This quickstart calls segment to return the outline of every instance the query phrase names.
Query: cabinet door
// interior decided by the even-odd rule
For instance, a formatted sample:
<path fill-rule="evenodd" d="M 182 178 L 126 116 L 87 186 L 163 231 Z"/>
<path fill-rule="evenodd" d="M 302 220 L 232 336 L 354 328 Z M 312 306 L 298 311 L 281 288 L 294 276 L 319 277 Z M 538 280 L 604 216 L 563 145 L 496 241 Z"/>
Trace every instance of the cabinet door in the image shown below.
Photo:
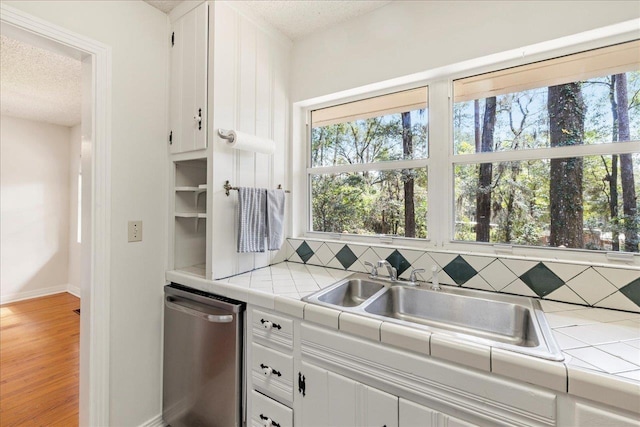
<path fill-rule="evenodd" d="M 399 399 L 399 427 L 477 427 L 476 425 L 468 422 L 445 414 L 434 410 L 428 407 L 403 399 Z"/>
<path fill-rule="evenodd" d="M 328 376 L 326 370 L 309 364 L 303 361 L 301 365 L 302 370 L 301 375 L 304 376 L 305 391 L 302 397 L 302 414 L 301 418 L 303 426 L 310 427 L 312 426 L 323 427 L 329 426 Z"/>
<path fill-rule="evenodd" d="M 350 379 L 302 361 L 302 373 L 305 379 L 305 394 L 302 398 L 301 413 L 302 426 L 335 427 L 398 427 L 398 398 L 394 396 Z"/>
<path fill-rule="evenodd" d="M 579 402 L 575 404 L 574 410 L 575 424 L 586 427 L 636 427 L 640 425 L 640 416 L 630 418 L 625 415 L 613 412 L 608 408 L 603 408 L 593 405 Z"/>
<path fill-rule="evenodd" d="M 174 22 L 172 28 L 170 95 L 170 153 L 178 153 L 206 148 L 207 54 L 208 24 L 208 15 L 207 4 L 203 3 Z"/>
<path fill-rule="evenodd" d="M 438 427 L 438 412 L 424 406 L 399 398 L 399 427 Z"/>
<path fill-rule="evenodd" d="M 477 427 L 476 425 L 460 419 L 446 415 L 443 415 L 443 426 L 448 427 Z"/>
<path fill-rule="evenodd" d="M 357 415 L 356 413 L 357 405 L 358 383 L 343 376 L 328 372 L 328 393 L 329 421 L 326 427 L 337 427 L 356 426 L 360 425 L 357 420 Z"/>
<path fill-rule="evenodd" d="M 369 427 L 369 426 L 386 427 L 398 427 L 398 397 L 368 386 L 362 385 L 362 393 L 361 391 L 362 401 L 361 403 L 362 411 L 361 419 L 359 425 Z"/>

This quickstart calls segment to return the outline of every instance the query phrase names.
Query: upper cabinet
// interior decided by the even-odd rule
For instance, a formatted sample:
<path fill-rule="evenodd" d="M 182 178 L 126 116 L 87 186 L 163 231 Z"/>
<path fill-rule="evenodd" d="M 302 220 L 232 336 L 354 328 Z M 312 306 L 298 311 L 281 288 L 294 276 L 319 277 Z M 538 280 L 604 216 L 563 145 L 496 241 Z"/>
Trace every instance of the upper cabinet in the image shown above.
<path fill-rule="evenodd" d="M 204 149 L 207 145 L 207 128 L 206 124 L 207 112 L 207 68 L 208 22 L 208 4 L 204 3 L 190 11 L 173 22 L 171 32 L 171 45 L 170 112 L 170 128 L 169 140 L 171 153 L 178 153 Z"/>

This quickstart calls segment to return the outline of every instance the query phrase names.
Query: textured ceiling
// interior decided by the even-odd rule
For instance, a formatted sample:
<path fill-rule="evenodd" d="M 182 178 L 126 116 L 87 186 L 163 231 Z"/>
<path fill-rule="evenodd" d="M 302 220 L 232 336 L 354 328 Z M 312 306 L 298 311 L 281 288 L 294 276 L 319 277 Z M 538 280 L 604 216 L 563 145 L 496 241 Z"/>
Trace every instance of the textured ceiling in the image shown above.
<path fill-rule="evenodd" d="M 178 4 L 182 3 L 182 0 L 143 0 L 147 3 L 160 10 L 165 13 L 168 13 L 175 8 Z"/>
<path fill-rule="evenodd" d="M 390 1 L 344 1 L 326 0 L 322 1 L 282 0 L 276 1 L 263 0 L 259 1 L 235 1 L 234 3 L 241 5 L 271 24 L 293 40 L 304 37 L 314 32 L 369 12 L 390 3 Z"/>
<path fill-rule="evenodd" d="M 242 9 L 247 10 L 263 19 L 278 29 L 292 40 L 298 39 L 317 31 L 366 13 L 390 3 L 391 1 L 339 0 L 259 0 L 247 1 L 237 0 L 233 3 Z M 149 4 L 167 13 L 183 1 L 164 1 L 144 0 Z"/>
<path fill-rule="evenodd" d="M 81 122 L 81 62 L 49 51 L 0 35 L 0 114 L 66 126 L 73 126 Z"/>

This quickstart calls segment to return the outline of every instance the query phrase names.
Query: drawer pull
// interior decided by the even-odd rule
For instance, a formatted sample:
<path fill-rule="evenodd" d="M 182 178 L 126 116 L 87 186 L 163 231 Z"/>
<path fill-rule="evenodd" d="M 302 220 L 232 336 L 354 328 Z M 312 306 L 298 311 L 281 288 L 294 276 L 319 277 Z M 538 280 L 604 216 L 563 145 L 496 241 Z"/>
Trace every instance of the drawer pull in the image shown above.
<path fill-rule="evenodd" d="M 274 328 L 279 330 L 281 329 L 281 325 L 274 323 L 268 320 L 262 319 L 260 321 L 261 325 L 262 324 L 265 329 L 269 330 Z"/>
<path fill-rule="evenodd" d="M 266 427 L 272 426 L 275 427 L 280 427 L 280 424 L 272 420 L 268 417 L 263 415 L 264 414 L 260 414 L 259 416 L 262 421 L 263 426 Z"/>
<path fill-rule="evenodd" d="M 275 375 L 279 377 L 281 376 L 281 372 L 275 370 L 267 365 L 261 363 L 260 366 L 265 376 L 270 376 L 271 374 Z"/>

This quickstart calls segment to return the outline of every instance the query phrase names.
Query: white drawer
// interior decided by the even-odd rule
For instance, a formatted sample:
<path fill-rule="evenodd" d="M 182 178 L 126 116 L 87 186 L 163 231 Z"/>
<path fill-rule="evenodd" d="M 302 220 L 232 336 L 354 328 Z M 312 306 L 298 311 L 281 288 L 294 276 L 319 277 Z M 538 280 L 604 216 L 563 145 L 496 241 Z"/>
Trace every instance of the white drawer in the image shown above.
<path fill-rule="evenodd" d="M 273 427 L 277 426 L 284 427 L 293 427 L 293 411 L 289 408 L 257 392 L 252 390 L 251 414 L 250 425 L 253 427 Z"/>
<path fill-rule="evenodd" d="M 288 355 L 268 348 L 252 342 L 252 364 L 251 362 L 252 381 L 254 388 L 280 401 L 288 403 L 292 403 L 293 399 L 293 359 L 292 355 Z"/>
<path fill-rule="evenodd" d="M 261 310 L 254 309 L 252 313 L 252 330 L 253 338 L 264 345 L 274 348 L 288 350 L 292 349 L 293 343 L 293 320 L 289 319 L 285 317 Z"/>

